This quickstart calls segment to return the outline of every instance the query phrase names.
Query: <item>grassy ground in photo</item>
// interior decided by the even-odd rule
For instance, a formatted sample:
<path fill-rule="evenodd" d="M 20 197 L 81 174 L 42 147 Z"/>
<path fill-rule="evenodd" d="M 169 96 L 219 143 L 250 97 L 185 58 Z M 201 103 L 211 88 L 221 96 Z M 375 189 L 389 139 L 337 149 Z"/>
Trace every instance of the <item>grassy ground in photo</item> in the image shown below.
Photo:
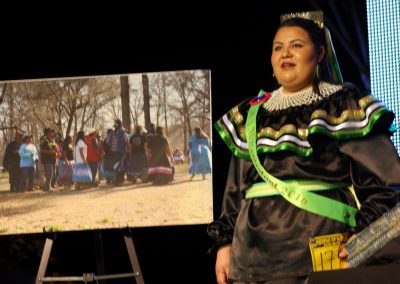
<path fill-rule="evenodd" d="M 13 193 L 9 191 L 8 176 L 5 172 L 0 175 L 0 234 L 11 234 L 41 232 L 45 229 L 47 231 L 85 230 L 90 229 L 118 227 L 127 227 L 160 226 L 184 224 L 200 224 L 209 223 L 212 219 L 212 182 L 211 175 L 207 175 L 204 181 L 199 174 L 191 182 L 187 164 L 180 164 L 175 166 L 175 177 L 173 182 L 167 185 L 157 186 L 147 183 L 132 184 L 127 181 L 121 186 L 115 187 L 102 181 L 99 186 L 78 191 L 73 188 L 69 189 L 59 186 L 51 192 L 45 192 L 39 189 L 34 192 Z"/>

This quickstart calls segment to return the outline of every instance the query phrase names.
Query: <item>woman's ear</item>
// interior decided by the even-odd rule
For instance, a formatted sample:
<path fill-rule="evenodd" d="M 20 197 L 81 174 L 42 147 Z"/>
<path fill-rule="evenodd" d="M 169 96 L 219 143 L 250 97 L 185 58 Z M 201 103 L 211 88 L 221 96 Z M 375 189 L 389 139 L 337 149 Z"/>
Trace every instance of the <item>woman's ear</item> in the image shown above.
<path fill-rule="evenodd" d="M 325 53 L 325 48 L 321 46 L 318 56 L 318 63 L 321 63 L 324 57 Z"/>

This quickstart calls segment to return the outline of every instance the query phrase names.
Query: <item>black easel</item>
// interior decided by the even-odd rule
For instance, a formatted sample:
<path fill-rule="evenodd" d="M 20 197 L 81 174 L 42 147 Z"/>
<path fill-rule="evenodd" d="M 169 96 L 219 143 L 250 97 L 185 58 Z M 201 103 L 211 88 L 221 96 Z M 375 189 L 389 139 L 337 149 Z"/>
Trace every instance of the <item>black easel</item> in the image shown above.
<path fill-rule="evenodd" d="M 56 238 L 56 234 L 54 233 L 51 235 L 47 236 L 40 263 L 36 279 L 35 284 L 41 284 L 47 282 L 60 282 L 69 281 L 88 282 L 92 282 L 100 280 L 104 280 L 124 278 L 134 278 L 137 284 L 144 284 L 144 280 L 141 271 L 136 252 L 133 242 L 132 238 L 132 234 L 130 228 L 126 228 L 123 232 L 125 244 L 127 249 L 133 272 L 129 273 L 125 273 L 106 275 L 100 275 L 98 276 L 92 273 L 85 273 L 81 276 L 50 277 L 46 277 L 45 275 L 52 247 L 54 242 Z"/>

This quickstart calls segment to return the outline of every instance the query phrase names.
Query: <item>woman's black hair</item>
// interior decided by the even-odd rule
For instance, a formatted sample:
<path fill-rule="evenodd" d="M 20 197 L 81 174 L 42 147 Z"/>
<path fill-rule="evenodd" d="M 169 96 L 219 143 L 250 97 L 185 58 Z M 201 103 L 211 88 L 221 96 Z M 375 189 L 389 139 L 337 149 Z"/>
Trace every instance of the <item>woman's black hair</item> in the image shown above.
<path fill-rule="evenodd" d="M 327 48 L 325 38 L 325 34 L 324 29 L 320 28 L 314 21 L 302 18 L 291 18 L 281 23 L 278 29 L 284 27 L 299 27 L 306 31 L 310 38 L 315 48 L 318 53 L 321 48 L 324 48 L 325 53 L 323 58 L 319 64 L 320 68 L 324 68 L 327 64 L 326 60 Z M 314 92 L 321 96 L 319 88 L 319 81 L 322 80 L 327 81 L 331 81 L 329 77 L 318 78 L 318 76 L 314 76 L 313 87 Z"/>
<path fill-rule="evenodd" d="M 77 135 L 75 143 L 76 146 L 78 142 L 80 140 L 86 141 L 85 140 L 85 135 L 83 130 L 82 130 L 78 132 Z"/>
<path fill-rule="evenodd" d="M 156 135 L 161 136 L 159 137 L 163 137 L 165 136 L 164 133 L 164 128 L 160 126 L 157 126 L 155 130 Z"/>
<path fill-rule="evenodd" d="M 200 127 L 195 127 L 194 130 L 196 136 L 200 138 L 207 138 L 207 136 L 202 130 Z"/>
<path fill-rule="evenodd" d="M 69 135 L 68 134 L 64 140 L 62 148 L 63 146 L 63 150 L 64 148 L 68 148 L 70 142 L 72 142 L 72 136 Z"/>
<path fill-rule="evenodd" d="M 308 34 L 316 49 L 317 50 L 321 47 L 325 48 L 326 50 L 325 34 L 323 29 L 318 26 L 314 21 L 302 18 L 291 18 L 281 23 L 280 27 L 278 28 L 285 27 L 299 27 L 306 31 Z"/>
<path fill-rule="evenodd" d="M 137 125 L 135 128 L 134 134 L 137 135 L 142 135 L 142 126 L 141 125 Z"/>

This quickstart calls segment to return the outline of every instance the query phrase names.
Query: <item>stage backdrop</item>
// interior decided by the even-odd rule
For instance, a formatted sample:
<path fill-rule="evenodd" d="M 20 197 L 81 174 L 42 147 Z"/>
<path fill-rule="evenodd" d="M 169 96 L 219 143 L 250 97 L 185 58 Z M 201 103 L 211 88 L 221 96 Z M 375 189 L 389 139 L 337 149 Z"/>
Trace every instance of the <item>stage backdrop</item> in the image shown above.
<path fill-rule="evenodd" d="M 397 114 L 395 123 L 398 128 L 400 125 L 400 107 L 399 103 L 400 97 L 400 51 L 399 47 L 400 37 L 400 0 L 383 0 L 381 1 L 367 0 L 368 37 L 371 81 L 371 93 L 381 99 Z M 400 154 L 400 134 L 398 130 L 392 137 L 398 151 Z"/>

